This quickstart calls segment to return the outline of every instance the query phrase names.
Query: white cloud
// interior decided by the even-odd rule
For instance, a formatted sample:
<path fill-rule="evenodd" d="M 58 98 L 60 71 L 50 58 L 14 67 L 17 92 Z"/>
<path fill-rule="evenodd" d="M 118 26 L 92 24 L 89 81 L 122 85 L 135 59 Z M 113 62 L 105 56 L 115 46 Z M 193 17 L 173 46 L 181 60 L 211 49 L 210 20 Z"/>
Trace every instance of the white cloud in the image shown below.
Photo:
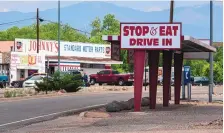
<path fill-rule="evenodd" d="M 148 9 L 146 9 L 147 12 L 158 11 L 162 11 L 163 9 L 159 7 L 152 7 Z"/>
<path fill-rule="evenodd" d="M 0 8 L 0 12 L 6 12 L 10 11 L 10 10 L 6 8 L 2 8 L 1 10 Z"/>

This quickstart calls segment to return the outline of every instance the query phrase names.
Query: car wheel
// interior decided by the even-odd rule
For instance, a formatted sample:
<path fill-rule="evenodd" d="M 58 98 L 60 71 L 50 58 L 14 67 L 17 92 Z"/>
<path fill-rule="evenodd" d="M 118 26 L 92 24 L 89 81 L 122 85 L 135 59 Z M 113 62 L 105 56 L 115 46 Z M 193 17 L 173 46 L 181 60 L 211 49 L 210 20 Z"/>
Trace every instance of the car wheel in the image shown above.
<path fill-rule="evenodd" d="M 19 88 L 19 83 L 15 83 L 14 86 L 14 88 Z"/>
<path fill-rule="evenodd" d="M 120 85 L 118 86 L 123 86 L 124 84 L 124 80 L 123 79 L 119 79 L 118 84 Z"/>
<path fill-rule="evenodd" d="M 102 86 L 102 83 L 99 83 L 99 86 Z"/>
<path fill-rule="evenodd" d="M 95 85 L 95 81 L 96 83 L 95 79 L 90 79 L 90 83 L 91 85 Z"/>

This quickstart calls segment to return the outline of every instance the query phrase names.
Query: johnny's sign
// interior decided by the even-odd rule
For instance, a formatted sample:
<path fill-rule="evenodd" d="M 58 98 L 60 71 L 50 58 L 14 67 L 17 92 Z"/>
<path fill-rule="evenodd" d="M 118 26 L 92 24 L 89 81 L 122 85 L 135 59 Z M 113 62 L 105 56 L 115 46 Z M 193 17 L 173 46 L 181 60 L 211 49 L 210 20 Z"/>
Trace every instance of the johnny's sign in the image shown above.
<path fill-rule="evenodd" d="M 181 23 L 132 23 L 121 23 L 121 48 L 126 49 L 175 49 L 180 49 L 181 47 Z"/>

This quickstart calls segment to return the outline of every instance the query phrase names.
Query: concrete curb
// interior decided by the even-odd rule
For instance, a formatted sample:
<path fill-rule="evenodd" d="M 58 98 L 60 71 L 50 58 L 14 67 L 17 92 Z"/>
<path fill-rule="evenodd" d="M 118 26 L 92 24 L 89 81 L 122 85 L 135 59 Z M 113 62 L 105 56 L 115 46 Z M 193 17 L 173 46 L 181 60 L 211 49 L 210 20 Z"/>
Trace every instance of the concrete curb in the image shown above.
<path fill-rule="evenodd" d="M 51 113 L 53 114 L 44 115 L 40 116 L 27 119 L 13 122 L 0 125 L 0 132 L 6 132 L 12 130 L 13 130 L 24 127 L 25 126 L 26 126 L 37 123 L 51 120 L 57 119 L 57 118 L 66 116 L 73 115 L 77 113 L 82 113 L 80 112 L 91 110 L 100 108 L 105 106 L 107 104 L 101 104 L 97 105 L 89 106 L 82 108 L 69 110 L 61 112 Z"/>

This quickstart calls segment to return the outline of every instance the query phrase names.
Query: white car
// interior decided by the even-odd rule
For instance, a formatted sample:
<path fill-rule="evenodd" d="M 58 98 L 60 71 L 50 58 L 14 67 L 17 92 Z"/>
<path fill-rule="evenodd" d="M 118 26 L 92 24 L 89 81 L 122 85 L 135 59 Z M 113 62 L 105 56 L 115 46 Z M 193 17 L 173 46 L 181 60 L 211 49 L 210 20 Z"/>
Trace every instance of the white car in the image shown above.
<path fill-rule="evenodd" d="M 24 88 L 29 87 L 36 87 L 36 86 L 35 82 L 39 82 L 38 83 L 43 81 L 44 80 L 42 79 L 47 77 L 42 75 L 36 75 L 38 76 L 34 76 L 24 82 L 23 85 Z"/>

